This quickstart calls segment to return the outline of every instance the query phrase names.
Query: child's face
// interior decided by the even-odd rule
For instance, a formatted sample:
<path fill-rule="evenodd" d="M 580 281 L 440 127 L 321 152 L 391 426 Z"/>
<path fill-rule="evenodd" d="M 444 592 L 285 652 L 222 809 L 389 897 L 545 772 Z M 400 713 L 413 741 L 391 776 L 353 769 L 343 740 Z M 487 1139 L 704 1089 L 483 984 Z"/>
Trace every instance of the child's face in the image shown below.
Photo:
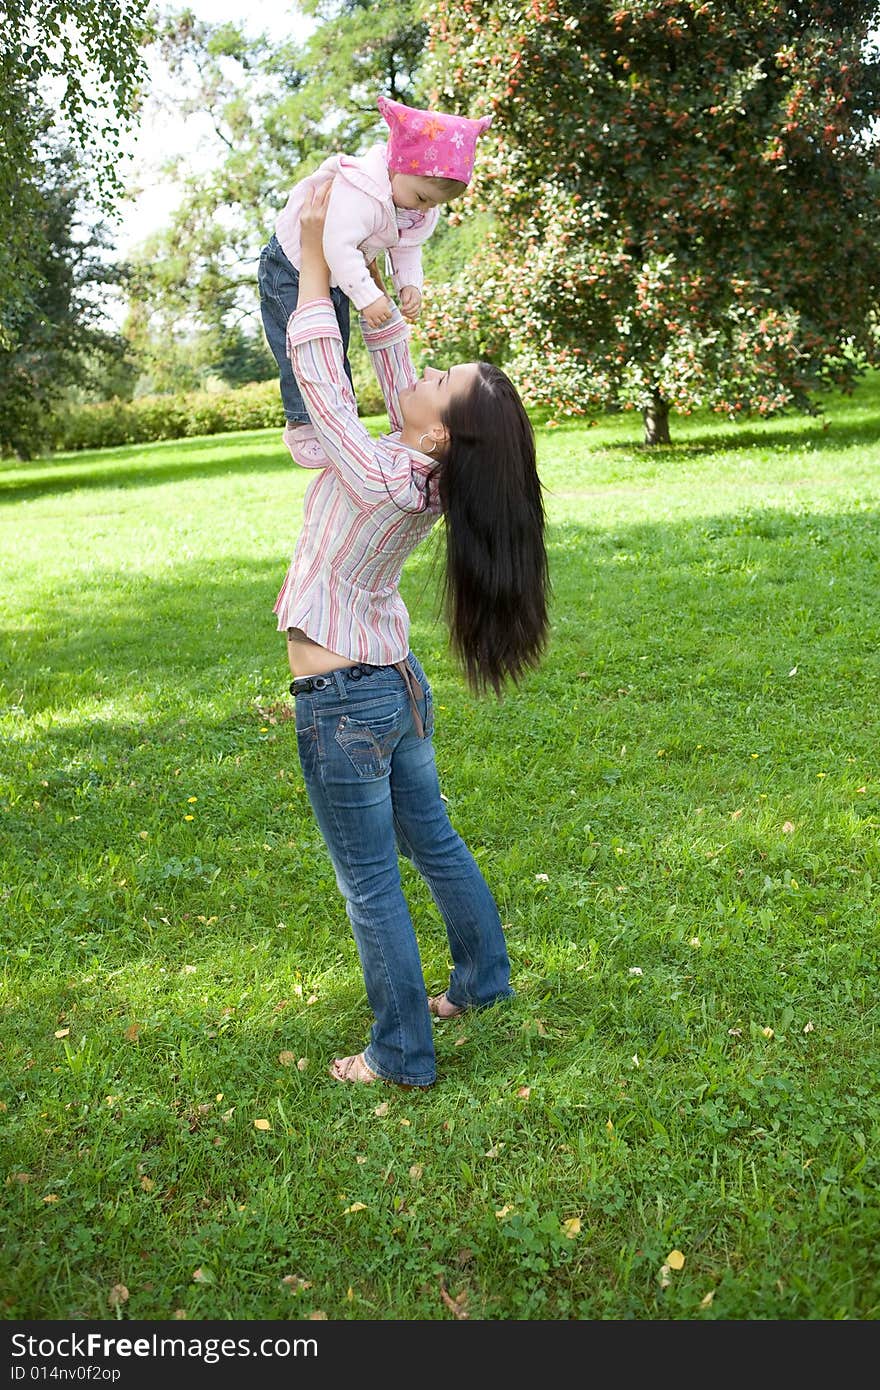
<path fill-rule="evenodd" d="M 392 198 L 396 207 L 413 210 L 425 210 L 449 201 L 454 194 L 444 192 L 436 180 L 426 176 L 397 173 L 391 175 Z"/>

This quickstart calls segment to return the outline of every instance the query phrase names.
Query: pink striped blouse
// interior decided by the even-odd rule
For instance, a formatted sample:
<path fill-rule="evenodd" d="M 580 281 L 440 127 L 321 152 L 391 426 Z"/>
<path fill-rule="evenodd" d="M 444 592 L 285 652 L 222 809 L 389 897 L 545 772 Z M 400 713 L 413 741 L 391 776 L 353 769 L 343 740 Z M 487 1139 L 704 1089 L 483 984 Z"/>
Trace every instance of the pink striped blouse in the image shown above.
<path fill-rule="evenodd" d="M 287 334 L 288 353 L 310 417 L 330 464 L 316 472 L 305 494 L 303 523 L 286 576 L 274 606 L 279 631 L 297 627 L 315 642 L 349 659 L 383 666 L 403 660 L 409 649 L 409 615 L 398 590 L 404 562 L 414 547 L 428 535 L 439 515 L 436 485 L 427 482 L 436 461 L 400 443 L 399 392 L 417 380 L 408 345 L 409 329 L 396 307 L 391 319 L 375 331 L 362 324 L 365 341 L 385 399 L 392 432 L 374 439 L 359 421 L 355 399 L 343 367 L 342 341 L 330 299 L 308 303 L 290 317 Z"/>

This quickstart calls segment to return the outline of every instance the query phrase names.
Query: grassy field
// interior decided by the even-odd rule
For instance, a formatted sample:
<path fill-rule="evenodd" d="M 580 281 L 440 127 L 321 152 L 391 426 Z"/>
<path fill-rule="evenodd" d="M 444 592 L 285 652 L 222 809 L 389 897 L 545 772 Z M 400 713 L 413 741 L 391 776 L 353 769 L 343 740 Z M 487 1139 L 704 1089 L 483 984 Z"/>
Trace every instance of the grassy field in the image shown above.
<path fill-rule="evenodd" d="M 353 940 L 299 777 L 283 646 L 271 612 L 298 526 L 305 483 L 272 431 L 1 464 L 0 925 L 3 934 L 0 1234 L 0 1308 L 5 1319 L 651 1320 L 874 1319 L 880 1310 L 877 1023 L 880 782 L 877 723 L 880 634 L 880 380 L 875 375 L 823 416 L 736 425 L 704 417 L 673 421 L 674 445 L 646 451 L 635 415 L 538 427 L 554 591 L 552 640 L 542 669 L 500 701 L 470 697 L 450 660 L 435 598 L 436 544 L 413 556 L 404 577 L 413 642 L 436 691 L 438 765 L 453 820 L 475 851 L 502 909 L 518 992 L 511 1004 L 436 1028 L 440 1082 L 424 1095 L 331 1082 L 329 1059 L 361 1048 L 370 1022 Z M 444 935 L 425 886 L 404 866 L 429 989 L 443 989 L 448 967 Z"/>

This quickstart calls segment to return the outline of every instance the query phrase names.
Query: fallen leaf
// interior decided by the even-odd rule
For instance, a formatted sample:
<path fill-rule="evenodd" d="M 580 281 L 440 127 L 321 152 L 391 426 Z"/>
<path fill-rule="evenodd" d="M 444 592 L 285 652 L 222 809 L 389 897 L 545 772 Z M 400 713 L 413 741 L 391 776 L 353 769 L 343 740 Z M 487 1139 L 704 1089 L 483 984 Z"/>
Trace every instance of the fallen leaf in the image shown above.
<path fill-rule="evenodd" d="M 309 1063 L 309 1059 L 306 1057 L 301 1057 L 297 1062 L 297 1069 L 301 1072 L 305 1071 L 308 1067 Z"/>
<path fill-rule="evenodd" d="M 343 1210 L 343 1214 L 348 1214 L 367 1209 L 367 1204 L 360 1202 L 355 1202 Z"/>
<path fill-rule="evenodd" d="M 575 1217 L 564 1220 L 562 1229 L 568 1239 L 573 1239 L 580 1234 L 582 1225 L 581 1218 Z"/>
<path fill-rule="evenodd" d="M 375 1107 L 373 1113 L 378 1117 L 383 1117 L 388 1113 L 389 1107 L 389 1102 L 385 1101 Z"/>
<path fill-rule="evenodd" d="M 54 1035 L 56 1039 L 61 1039 L 68 1036 L 70 1032 L 70 1027 L 55 1030 Z"/>
<path fill-rule="evenodd" d="M 673 1249 L 667 1257 L 667 1263 L 670 1268 L 676 1271 L 680 1270 L 684 1267 L 685 1261 L 685 1256 L 679 1249 Z"/>
<path fill-rule="evenodd" d="M 309 1320 L 327 1320 L 327 1313 L 322 1310 L 314 1310 L 309 1316 Z"/>
<path fill-rule="evenodd" d="M 278 1060 L 281 1065 L 287 1067 L 294 1065 L 297 1059 L 295 1053 L 288 1051 L 281 1051 L 278 1055 Z"/>
<path fill-rule="evenodd" d="M 467 1035 L 463 1035 L 455 1039 L 454 1046 L 458 1047 L 464 1045 L 467 1041 Z"/>
<path fill-rule="evenodd" d="M 174 1309 L 173 1318 L 175 1320 L 186 1320 L 188 1316 L 187 1311 L 181 1308 Z"/>
<path fill-rule="evenodd" d="M 530 1086 L 522 1086 L 517 1091 L 518 1098 L 527 1099 L 529 1098 L 531 1090 Z"/>
<path fill-rule="evenodd" d="M 668 1287 L 671 1284 L 670 1269 L 667 1263 L 661 1266 L 660 1273 L 660 1287 L 664 1289 Z"/>
<path fill-rule="evenodd" d="M 402 1127 L 411 1127 L 411 1120 L 407 1118 L 401 1118 L 399 1122 Z"/>
<path fill-rule="evenodd" d="M 137 1041 L 142 1025 L 137 1023 L 133 1023 L 126 1029 L 124 1034 L 125 1040 L 132 1043 Z"/>
<path fill-rule="evenodd" d="M 367 1163 L 367 1157 L 363 1155 L 356 1155 L 356 1163 L 360 1165 Z"/>
<path fill-rule="evenodd" d="M 815 1026 L 812 1021 L 808 1021 L 805 1025 L 803 1029 L 803 1033 L 806 1034 L 810 1033 L 815 1030 Z"/>
<path fill-rule="evenodd" d="M 715 1290 L 710 1290 L 700 1301 L 700 1307 L 709 1307 L 713 1301 L 715 1294 Z"/>
<path fill-rule="evenodd" d="M 257 1118 L 253 1123 L 255 1128 L 260 1131 L 271 1131 L 271 1125 L 270 1121 L 264 1118 Z"/>
<path fill-rule="evenodd" d="M 198 1267 L 193 1271 L 192 1280 L 195 1282 L 210 1284 L 214 1282 L 214 1276 L 210 1269 L 206 1267 Z"/>
<path fill-rule="evenodd" d="M 762 1034 L 765 1038 L 770 1039 L 774 1037 L 774 1031 L 770 1026 L 766 1026 L 761 1029 Z"/>
<path fill-rule="evenodd" d="M 485 1157 L 493 1159 L 497 1158 L 505 1147 L 505 1143 L 502 1141 L 495 1145 L 485 1152 Z"/>
<path fill-rule="evenodd" d="M 409 1175 L 412 1180 L 416 1181 L 420 1180 L 423 1174 L 423 1164 L 412 1164 L 409 1170 Z"/>
<path fill-rule="evenodd" d="M 495 1211 L 496 1218 L 503 1219 L 514 1210 L 513 1205 L 506 1204 L 500 1209 Z"/>
<path fill-rule="evenodd" d="M 742 816 L 744 808 L 740 808 L 730 813 L 730 818 L 733 820 L 738 820 Z"/>
<path fill-rule="evenodd" d="M 155 1186 L 155 1181 L 145 1175 L 140 1178 L 140 1186 L 144 1191 L 149 1192 L 153 1190 Z"/>
<path fill-rule="evenodd" d="M 50 1204 L 57 1203 L 59 1200 L 58 1194 L 51 1193 L 46 1195 L 42 1198 L 42 1202 Z"/>
<path fill-rule="evenodd" d="M 111 1289 L 107 1297 L 107 1302 L 110 1307 L 116 1307 L 128 1301 L 129 1297 L 129 1290 L 124 1284 L 116 1284 Z"/>
<path fill-rule="evenodd" d="M 795 827 L 792 821 L 785 821 L 782 826 L 782 834 L 790 834 L 794 832 Z"/>

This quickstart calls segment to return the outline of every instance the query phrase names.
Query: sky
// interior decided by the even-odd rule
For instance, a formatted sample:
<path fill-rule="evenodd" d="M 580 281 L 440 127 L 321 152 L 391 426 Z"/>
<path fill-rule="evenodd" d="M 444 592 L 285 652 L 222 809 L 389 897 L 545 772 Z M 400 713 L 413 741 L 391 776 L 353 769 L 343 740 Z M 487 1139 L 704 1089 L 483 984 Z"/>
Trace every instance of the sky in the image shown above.
<path fill-rule="evenodd" d="M 136 196 L 124 201 L 120 209 L 120 219 L 112 224 L 116 252 L 123 256 L 146 237 L 166 224 L 179 198 L 176 189 L 160 172 L 161 161 L 172 152 L 184 151 L 193 167 L 198 167 L 201 146 L 208 134 L 208 121 L 194 117 L 184 122 L 158 108 L 156 101 L 147 98 L 138 128 L 126 142 L 125 148 L 130 157 L 125 160 L 121 172 L 126 189 L 137 190 Z M 315 22 L 299 14 L 295 5 L 278 0 L 181 0 L 178 4 L 161 6 L 162 10 L 190 8 L 200 20 L 216 24 L 230 22 L 239 24 L 249 36 L 263 32 L 274 38 L 306 38 L 315 26 Z M 169 79 L 160 60 L 151 61 L 152 89 L 158 93 L 171 90 Z"/>

